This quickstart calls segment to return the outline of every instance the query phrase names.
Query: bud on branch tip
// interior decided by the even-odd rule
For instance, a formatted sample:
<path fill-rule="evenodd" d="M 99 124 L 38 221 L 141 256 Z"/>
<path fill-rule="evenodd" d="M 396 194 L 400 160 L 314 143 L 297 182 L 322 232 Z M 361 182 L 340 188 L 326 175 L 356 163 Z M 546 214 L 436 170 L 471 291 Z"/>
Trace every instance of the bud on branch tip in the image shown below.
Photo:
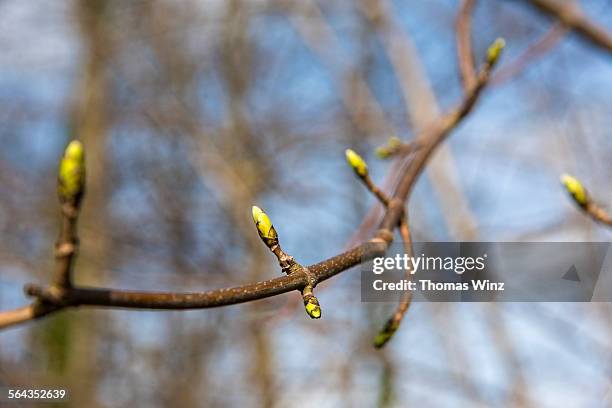
<path fill-rule="evenodd" d="M 257 228 L 259 235 L 265 244 L 270 248 L 278 243 L 278 237 L 273 225 L 272 225 L 271 221 L 265 212 L 260 208 L 256 206 L 252 206 L 252 212 L 253 220 Z"/>
<path fill-rule="evenodd" d="M 489 47 L 487 51 L 487 60 L 486 60 L 489 65 L 494 65 L 498 60 L 501 53 L 505 46 L 505 40 L 502 38 L 497 38 Z"/>
<path fill-rule="evenodd" d="M 77 206 L 84 191 L 85 183 L 85 155 L 82 143 L 76 140 L 74 140 L 69 143 L 61 160 L 58 173 L 58 194 L 62 202 L 69 201 L 73 202 Z"/>
<path fill-rule="evenodd" d="M 585 189 L 579 180 L 572 176 L 564 173 L 561 177 L 561 181 L 564 186 L 568 192 L 577 203 L 581 206 L 586 206 L 588 202 L 588 195 Z"/>
<path fill-rule="evenodd" d="M 366 163 L 361 156 L 351 149 L 346 149 L 345 153 L 347 161 L 353 169 L 358 176 L 363 177 L 368 176 L 368 168 Z"/>
<path fill-rule="evenodd" d="M 376 336 L 374 342 L 374 346 L 377 348 L 382 348 L 393 336 L 399 327 L 399 323 L 392 318 L 387 321 L 387 322 L 383 328 Z"/>
<path fill-rule="evenodd" d="M 378 158 L 383 159 L 389 158 L 395 151 L 401 147 L 402 143 L 400 139 L 396 136 L 391 136 L 388 140 L 386 144 L 377 148 L 375 152 Z"/>

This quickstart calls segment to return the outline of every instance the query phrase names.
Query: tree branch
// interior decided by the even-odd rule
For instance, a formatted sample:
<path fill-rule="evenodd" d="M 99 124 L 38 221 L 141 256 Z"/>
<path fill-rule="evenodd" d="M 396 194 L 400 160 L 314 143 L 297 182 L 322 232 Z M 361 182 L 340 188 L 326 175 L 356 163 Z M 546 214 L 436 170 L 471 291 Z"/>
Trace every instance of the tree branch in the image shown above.
<path fill-rule="evenodd" d="M 190 293 L 125 291 L 112 289 L 76 287 L 70 286 L 57 291 L 57 285 L 42 287 L 38 285 L 26 285 L 25 293 L 38 299 L 29 306 L 0 313 L 0 329 L 45 316 L 68 307 L 86 306 L 139 309 L 194 309 L 218 307 L 257 300 L 296 290 L 301 291 L 309 285 L 315 285 L 371 258 L 382 255 L 393 240 L 393 231 L 400 223 L 404 215 L 404 206 L 413 186 L 434 150 L 445 138 L 471 111 L 488 82 L 491 70 L 497 61 L 502 45 L 497 41 L 489 50 L 489 56 L 485 65 L 478 75 L 476 82 L 457 107 L 438 119 L 431 128 L 422 133 L 416 140 L 422 148 L 416 150 L 408 165 L 403 169 L 397 189 L 389 200 L 386 212 L 377 232 L 373 238 L 352 249 L 313 265 L 298 268 L 286 276 L 237 287 Z"/>
<path fill-rule="evenodd" d="M 6 311 L 0 313 L 0 328 L 8 327 L 14 325 L 21 323 L 26 322 L 35 318 L 34 303 L 23 307 L 12 310 Z"/>
<path fill-rule="evenodd" d="M 608 52 L 612 52 L 612 35 L 608 33 L 605 29 L 593 22 L 585 16 L 577 5 L 566 1 L 550 0 L 527 0 L 534 6 L 543 12 L 557 19 L 564 25 L 576 33 L 584 39 L 601 48 Z"/>

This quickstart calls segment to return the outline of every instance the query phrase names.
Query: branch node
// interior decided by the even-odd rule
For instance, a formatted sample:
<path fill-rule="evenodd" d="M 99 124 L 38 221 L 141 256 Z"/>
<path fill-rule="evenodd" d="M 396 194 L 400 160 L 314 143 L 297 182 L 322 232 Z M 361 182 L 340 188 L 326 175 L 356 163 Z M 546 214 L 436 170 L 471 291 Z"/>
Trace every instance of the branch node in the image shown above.
<path fill-rule="evenodd" d="M 57 244 L 56 242 L 55 253 L 55 257 L 58 258 L 63 258 L 71 256 L 75 254 L 76 252 L 76 245 L 71 242 L 58 242 Z"/>
<path fill-rule="evenodd" d="M 66 306 L 70 303 L 69 298 L 70 298 L 69 293 L 70 289 L 57 285 L 53 285 L 46 287 L 35 284 L 26 284 L 24 287 L 24 293 L 28 296 L 37 298 L 37 300 L 43 303 L 58 306 Z"/>

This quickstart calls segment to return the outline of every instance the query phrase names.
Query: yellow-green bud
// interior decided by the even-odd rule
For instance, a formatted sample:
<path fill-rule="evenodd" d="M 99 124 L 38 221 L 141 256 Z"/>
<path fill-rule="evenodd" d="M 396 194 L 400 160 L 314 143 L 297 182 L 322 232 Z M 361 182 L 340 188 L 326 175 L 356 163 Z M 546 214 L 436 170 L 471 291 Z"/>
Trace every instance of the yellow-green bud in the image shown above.
<path fill-rule="evenodd" d="M 376 335 L 374 342 L 374 346 L 377 348 L 382 348 L 392 337 L 399 327 L 399 323 L 397 323 L 392 317 L 385 325 L 381 331 Z"/>
<path fill-rule="evenodd" d="M 304 302 L 306 311 L 309 316 L 314 319 L 319 319 L 321 316 L 321 310 L 320 306 L 316 297 L 312 296 L 311 296 Z"/>
<path fill-rule="evenodd" d="M 400 139 L 396 136 L 391 136 L 388 140 L 386 145 L 378 147 L 375 151 L 376 156 L 381 159 L 385 159 L 389 157 L 400 147 L 402 143 Z"/>
<path fill-rule="evenodd" d="M 346 149 L 345 153 L 347 161 L 352 168 L 358 176 L 363 177 L 368 176 L 368 168 L 366 163 L 361 156 L 351 149 Z"/>
<path fill-rule="evenodd" d="M 580 181 L 572 176 L 564 173 L 561 177 L 561 181 L 564 186 L 568 192 L 573 198 L 580 206 L 586 206 L 589 200 L 588 194 L 582 185 Z"/>
<path fill-rule="evenodd" d="M 380 146 L 375 149 L 375 153 L 377 157 L 381 159 L 385 159 L 389 157 L 390 155 L 390 151 L 387 146 Z"/>
<path fill-rule="evenodd" d="M 256 206 L 252 206 L 252 213 L 253 219 L 257 228 L 259 235 L 265 244 L 270 248 L 278 244 L 278 237 L 273 225 L 272 225 L 271 221 L 265 212 L 260 208 Z"/>
<path fill-rule="evenodd" d="M 502 38 L 497 38 L 489 47 L 487 51 L 487 58 L 486 60 L 489 65 L 495 65 L 498 60 L 501 54 L 501 53 L 505 46 L 505 40 Z"/>
<path fill-rule="evenodd" d="M 402 143 L 401 139 L 399 137 L 395 136 L 391 136 L 389 139 L 387 145 L 388 143 L 389 148 L 394 149 L 396 149 L 400 147 Z"/>
<path fill-rule="evenodd" d="M 69 143 L 61 160 L 58 173 L 58 194 L 62 202 L 68 201 L 78 205 L 83 194 L 85 186 L 85 155 L 83 146 L 80 141 L 75 140 Z"/>

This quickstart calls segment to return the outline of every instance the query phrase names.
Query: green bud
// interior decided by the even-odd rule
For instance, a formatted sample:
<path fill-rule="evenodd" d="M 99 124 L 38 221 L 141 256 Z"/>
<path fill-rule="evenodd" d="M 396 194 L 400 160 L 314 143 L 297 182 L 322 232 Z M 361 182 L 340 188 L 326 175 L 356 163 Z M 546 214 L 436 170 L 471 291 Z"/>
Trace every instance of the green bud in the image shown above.
<path fill-rule="evenodd" d="M 351 149 L 346 149 L 345 154 L 348 163 L 353 169 L 358 176 L 363 177 L 368 176 L 368 168 L 366 163 L 361 156 Z"/>
<path fill-rule="evenodd" d="M 389 150 L 387 146 L 380 146 L 375 149 L 375 153 L 378 158 L 381 159 L 385 159 L 389 157 L 391 152 Z"/>
<path fill-rule="evenodd" d="M 258 231 L 259 235 L 265 244 L 270 248 L 278 244 L 278 237 L 273 225 L 272 225 L 271 221 L 265 212 L 260 208 L 256 206 L 252 206 L 252 213 L 253 219 Z"/>
<path fill-rule="evenodd" d="M 311 296 L 307 298 L 304 303 L 306 311 L 309 316 L 314 319 L 319 319 L 321 316 L 321 310 L 320 306 L 316 297 L 312 296 Z"/>
<path fill-rule="evenodd" d="M 576 202 L 579 205 L 583 207 L 587 205 L 588 201 L 589 201 L 588 194 L 583 186 L 580 181 L 572 176 L 564 173 L 561 177 L 561 182 L 565 187 L 567 191 L 572 197 Z"/>
<path fill-rule="evenodd" d="M 486 60 L 489 65 L 495 65 L 498 60 L 501 54 L 501 53 L 505 46 L 505 40 L 502 38 L 497 38 L 489 47 L 487 51 L 487 58 Z"/>
<path fill-rule="evenodd" d="M 388 145 L 390 149 L 396 149 L 400 147 L 402 143 L 401 139 L 399 137 L 395 136 L 391 136 L 388 141 L 387 144 Z"/>
<path fill-rule="evenodd" d="M 69 143 L 61 160 L 58 173 L 58 194 L 62 202 L 71 202 L 76 205 L 79 204 L 85 188 L 85 155 L 83 146 L 80 141 L 75 140 Z"/>
<path fill-rule="evenodd" d="M 374 346 L 377 348 L 382 348 L 392 337 L 399 327 L 399 323 L 392 318 L 387 321 L 387 322 L 383 328 L 376 336 L 374 342 Z"/>
<path fill-rule="evenodd" d="M 381 159 L 385 159 L 391 156 L 395 151 L 401 147 L 402 143 L 401 139 L 396 136 L 391 136 L 388 140 L 386 145 L 378 147 L 375 151 L 376 156 Z"/>

